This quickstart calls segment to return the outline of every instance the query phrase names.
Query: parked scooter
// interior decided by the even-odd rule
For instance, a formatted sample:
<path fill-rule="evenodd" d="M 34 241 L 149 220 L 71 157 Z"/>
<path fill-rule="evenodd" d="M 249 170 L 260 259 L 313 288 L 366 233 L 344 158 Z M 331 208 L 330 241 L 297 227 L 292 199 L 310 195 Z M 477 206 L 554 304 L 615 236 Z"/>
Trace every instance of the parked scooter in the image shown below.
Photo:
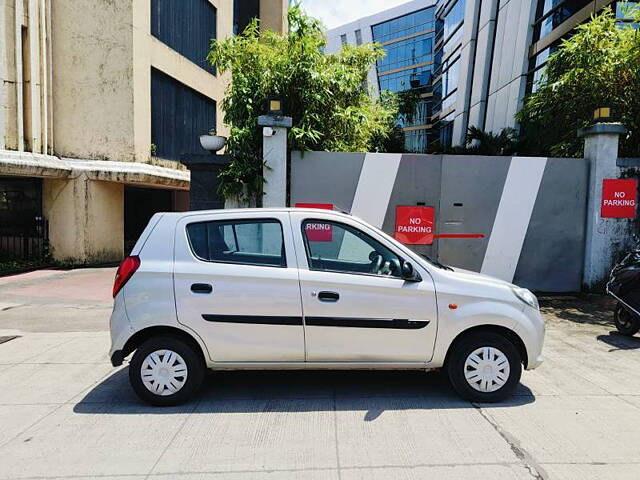
<path fill-rule="evenodd" d="M 640 331 L 640 244 L 636 237 L 636 245 L 612 270 L 609 281 L 607 284 L 607 292 L 613 296 L 618 302 L 614 312 L 614 319 L 615 325 L 619 333 L 626 336 L 631 336 Z"/>

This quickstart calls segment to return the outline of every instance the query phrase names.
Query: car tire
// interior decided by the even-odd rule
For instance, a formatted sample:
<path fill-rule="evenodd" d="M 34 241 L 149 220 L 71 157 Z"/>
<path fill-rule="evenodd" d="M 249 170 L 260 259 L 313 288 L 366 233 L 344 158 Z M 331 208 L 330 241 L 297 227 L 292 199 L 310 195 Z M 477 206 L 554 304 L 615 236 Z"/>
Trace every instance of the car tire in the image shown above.
<path fill-rule="evenodd" d="M 614 312 L 614 321 L 616 328 L 621 335 L 628 336 L 633 336 L 640 331 L 640 317 L 639 317 L 625 308 L 622 304 L 618 303 Z"/>
<path fill-rule="evenodd" d="M 447 372 L 451 383 L 456 392 L 463 398 L 470 401 L 486 403 L 502 401 L 511 395 L 520 380 L 522 371 L 521 357 L 517 348 L 511 341 L 499 334 L 491 332 L 483 332 L 474 335 L 470 335 L 458 342 L 450 353 L 447 363 Z"/>
<path fill-rule="evenodd" d="M 200 388 L 205 375 L 206 368 L 200 354 L 188 343 L 178 338 L 167 336 L 151 337 L 140 345 L 134 354 L 129 366 L 129 377 L 132 388 L 140 399 L 150 404 L 158 406 L 171 406 L 183 403 L 191 398 Z"/>

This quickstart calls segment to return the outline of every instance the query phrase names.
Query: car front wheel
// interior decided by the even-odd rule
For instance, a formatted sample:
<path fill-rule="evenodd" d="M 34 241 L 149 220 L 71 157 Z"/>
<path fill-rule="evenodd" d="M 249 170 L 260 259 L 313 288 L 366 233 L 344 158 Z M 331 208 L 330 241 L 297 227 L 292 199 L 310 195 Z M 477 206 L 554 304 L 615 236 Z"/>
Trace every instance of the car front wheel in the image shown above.
<path fill-rule="evenodd" d="M 470 335 L 456 345 L 450 355 L 447 367 L 448 375 L 452 385 L 459 395 L 470 401 L 479 402 L 496 402 L 504 400 L 512 393 L 520 380 L 522 369 L 521 358 L 517 348 L 507 338 L 492 332 L 485 332 L 474 335 Z"/>
<path fill-rule="evenodd" d="M 139 398 L 148 403 L 160 406 L 166 406 L 177 405 L 186 401 L 194 395 L 201 386 L 205 372 L 205 367 L 203 361 L 193 347 L 180 339 L 168 336 L 163 336 L 152 338 L 144 342 L 136 351 L 129 366 L 129 377 L 131 385 Z"/>

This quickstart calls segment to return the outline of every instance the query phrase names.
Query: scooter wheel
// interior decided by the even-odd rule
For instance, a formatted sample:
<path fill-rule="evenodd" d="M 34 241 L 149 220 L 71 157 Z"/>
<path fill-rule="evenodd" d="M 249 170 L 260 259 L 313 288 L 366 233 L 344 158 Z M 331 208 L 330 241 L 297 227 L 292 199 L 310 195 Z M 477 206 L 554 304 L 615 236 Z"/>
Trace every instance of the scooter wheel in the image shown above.
<path fill-rule="evenodd" d="M 632 336 L 640 330 L 640 317 L 626 309 L 623 305 L 619 303 L 614 312 L 614 323 L 619 333 L 626 336 Z"/>

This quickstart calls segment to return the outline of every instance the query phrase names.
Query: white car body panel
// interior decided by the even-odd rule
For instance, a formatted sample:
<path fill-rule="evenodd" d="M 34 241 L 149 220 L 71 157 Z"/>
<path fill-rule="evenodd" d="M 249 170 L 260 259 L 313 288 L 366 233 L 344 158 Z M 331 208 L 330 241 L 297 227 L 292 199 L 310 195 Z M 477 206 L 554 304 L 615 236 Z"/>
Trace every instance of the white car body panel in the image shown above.
<path fill-rule="evenodd" d="M 431 358 L 438 320 L 435 289 L 428 271 L 420 269 L 423 282 L 408 282 L 395 277 L 310 270 L 308 263 L 302 233 L 302 222 L 310 218 L 308 212 L 291 212 L 291 221 L 300 274 L 300 287 L 305 318 L 305 330 L 307 362 L 409 362 L 424 363 Z M 344 326 L 347 319 L 405 319 L 411 322 L 427 323 L 426 327 L 413 329 L 395 328 L 364 328 Z M 393 245 L 367 225 L 351 217 L 342 217 L 339 222 L 357 228 L 393 250 Z M 316 326 L 307 321 L 307 317 L 316 318 L 335 317 L 337 326 Z M 318 293 L 324 291 L 336 292 L 341 296 L 337 302 L 324 302 L 318 299 Z M 316 213 L 312 219 L 336 221 L 335 214 Z"/>
<path fill-rule="evenodd" d="M 190 248 L 185 229 L 187 224 L 209 220 L 242 219 L 275 219 L 281 222 L 286 246 L 292 243 L 288 212 L 266 214 L 256 210 L 243 213 L 193 213 L 178 220 L 175 236 L 175 265 L 174 269 L 176 304 L 180 323 L 199 332 L 204 339 L 213 362 L 304 362 L 304 334 L 302 325 L 271 325 L 211 322 L 203 319 L 202 314 L 259 316 L 272 317 L 302 317 L 298 276 L 295 256 L 292 248 L 285 248 L 287 268 L 207 262 L 198 259 Z M 195 283 L 204 283 L 214 286 L 211 294 L 191 293 L 190 286 Z"/>
<path fill-rule="evenodd" d="M 442 367 L 450 346 L 457 336 L 473 327 L 490 326 L 509 329 L 521 339 L 527 354 L 526 369 L 540 365 L 545 324 L 539 312 L 516 297 L 509 283 L 472 272 L 438 268 L 383 232 L 352 216 L 326 210 L 284 209 L 247 209 L 155 214 L 131 253 L 140 257 L 140 267 L 116 296 L 111 321 L 111 356 L 124 350 L 128 340 L 135 334 L 150 327 L 167 327 L 179 329 L 194 338 L 204 353 L 207 366 L 213 369 L 350 368 L 433 369 Z M 325 219 L 350 225 L 362 231 L 413 264 L 423 281 L 414 283 L 391 277 L 309 270 L 301 225 L 305 219 Z M 287 268 L 210 262 L 197 259 L 190 247 L 185 228 L 188 223 L 208 220 L 270 218 L 281 221 Z M 424 328 L 408 329 L 305 325 L 306 317 L 397 319 L 429 322 Z M 203 319 L 203 314 L 302 318 L 300 325 L 213 322 Z M 340 300 L 334 303 L 321 303 L 313 294 L 324 290 L 339 292 Z M 207 295 L 190 292 L 193 283 L 211 283 L 214 292 Z"/>

